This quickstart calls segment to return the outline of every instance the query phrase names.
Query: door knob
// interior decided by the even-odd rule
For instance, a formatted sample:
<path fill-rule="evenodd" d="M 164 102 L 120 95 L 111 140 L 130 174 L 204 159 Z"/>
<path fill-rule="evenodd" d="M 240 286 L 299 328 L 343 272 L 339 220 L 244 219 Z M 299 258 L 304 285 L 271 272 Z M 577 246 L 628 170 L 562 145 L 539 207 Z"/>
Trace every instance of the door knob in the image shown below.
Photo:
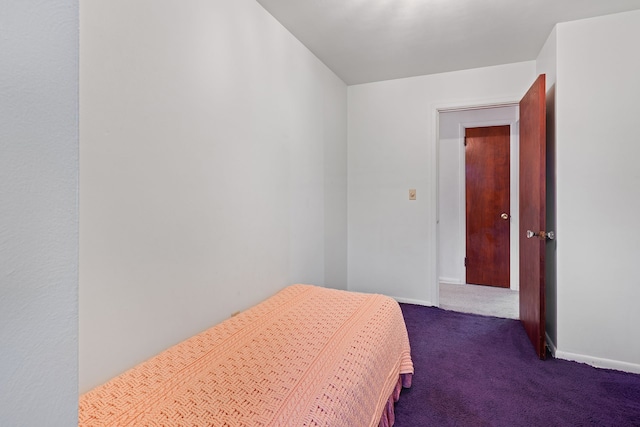
<path fill-rule="evenodd" d="M 526 237 L 529 238 L 538 237 L 542 240 L 546 240 L 546 239 L 550 240 L 554 240 L 555 238 L 555 234 L 553 231 L 547 232 L 543 231 L 537 232 L 537 233 L 527 229 L 526 233 Z"/>
<path fill-rule="evenodd" d="M 502 219 L 507 220 L 509 219 L 509 215 L 506 213 L 502 213 L 501 216 Z"/>

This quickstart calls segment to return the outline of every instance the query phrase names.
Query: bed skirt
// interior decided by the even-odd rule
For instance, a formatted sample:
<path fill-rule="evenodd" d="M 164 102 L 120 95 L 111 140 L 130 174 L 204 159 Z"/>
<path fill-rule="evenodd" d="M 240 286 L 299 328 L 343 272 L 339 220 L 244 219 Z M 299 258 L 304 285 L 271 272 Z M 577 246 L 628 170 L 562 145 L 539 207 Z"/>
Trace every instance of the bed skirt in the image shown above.
<path fill-rule="evenodd" d="M 378 427 L 392 427 L 395 422 L 395 403 L 399 400 L 402 387 L 403 388 L 411 388 L 412 374 L 401 374 L 396 386 L 392 394 L 389 398 L 381 416 Z"/>

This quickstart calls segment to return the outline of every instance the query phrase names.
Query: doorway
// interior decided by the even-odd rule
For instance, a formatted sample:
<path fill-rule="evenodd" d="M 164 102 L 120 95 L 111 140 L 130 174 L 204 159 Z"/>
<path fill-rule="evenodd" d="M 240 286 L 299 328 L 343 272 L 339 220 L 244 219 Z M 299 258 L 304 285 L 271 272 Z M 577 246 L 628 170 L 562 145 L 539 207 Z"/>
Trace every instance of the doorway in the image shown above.
<path fill-rule="evenodd" d="M 517 302 L 518 298 L 519 278 L 518 218 L 519 214 L 518 197 L 518 104 L 501 106 L 439 112 L 438 169 L 438 253 L 439 305 L 444 308 L 514 318 L 518 316 Z M 509 268 L 508 289 L 497 289 L 467 285 L 465 259 L 467 249 L 466 232 L 465 156 L 464 139 L 466 129 L 491 126 L 509 126 L 510 140 L 509 166 L 510 172 L 508 219 L 509 225 Z"/>

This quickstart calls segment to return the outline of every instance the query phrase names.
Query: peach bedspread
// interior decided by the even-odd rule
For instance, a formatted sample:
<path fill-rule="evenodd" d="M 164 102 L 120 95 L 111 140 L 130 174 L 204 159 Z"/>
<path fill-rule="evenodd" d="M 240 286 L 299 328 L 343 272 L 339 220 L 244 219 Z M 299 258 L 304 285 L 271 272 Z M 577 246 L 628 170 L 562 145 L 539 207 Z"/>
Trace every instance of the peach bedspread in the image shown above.
<path fill-rule="evenodd" d="M 295 285 L 286 288 L 267 300 L 167 350 L 80 397 L 79 410 L 79 426 L 377 426 L 392 396 L 397 393 L 400 375 L 414 373 L 406 329 L 399 305 L 386 296 L 346 292 L 307 285 Z"/>

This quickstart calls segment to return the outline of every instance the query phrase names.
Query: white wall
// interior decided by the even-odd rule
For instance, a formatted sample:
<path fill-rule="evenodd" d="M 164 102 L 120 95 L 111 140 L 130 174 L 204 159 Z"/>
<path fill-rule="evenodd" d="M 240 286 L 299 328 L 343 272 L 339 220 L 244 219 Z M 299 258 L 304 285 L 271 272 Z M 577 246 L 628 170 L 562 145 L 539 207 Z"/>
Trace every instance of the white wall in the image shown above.
<path fill-rule="evenodd" d="M 78 264 L 78 214 L 77 203 L 78 149 L 78 1 L 54 0 L 49 1 L 17 0 L 3 2 L 0 17 L 0 311 L 0 426 L 69 426 L 77 424 Z"/>
<path fill-rule="evenodd" d="M 162 350 L 254 304 L 295 281 L 346 288 L 346 86 L 254 0 L 136 1 L 85 2 L 81 7 L 80 130 L 80 391 L 86 391 Z"/>
<path fill-rule="evenodd" d="M 640 57 L 638 50 L 640 35 L 640 11 L 625 13 L 560 24 L 557 28 L 556 150 L 557 160 L 557 347 L 562 357 L 579 357 L 640 372 L 640 341 L 637 329 L 640 324 L 640 280 L 636 270 L 640 254 L 638 219 L 640 215 L 640 179 L 638 134 Z"/>
<path fill-rule="evenodd" d="M 466 249 L 465 157 L 464 142 L 465 128 L 505 125 L 511 125 L 510 136 L 510 289 L 519 290 L 519 248 L 518 233 L 519 225 L 518 180 L 519 170 L 518 131 L 519 109 L 517 105 L 510 106 L 443 112 L 439 114 L 438 167 L 438 269 L 439 283 L 466 284 L 466 272 L 464 264 Z"/>
<path fill-rule="evenodd" d="M 436 171 L 437 109 L 442 108 L 518 102 L 535 78 L 535 61 L 359 85 L 349 87 L 348 199 L 349 203 L 348 224 L 349 290 L 385 293 L 403 300 L 428 304 L 437 302 L 436 246 L 436 206 L 437 178 Z M 407 191 L 412 188 L 417 189 L 417 201 L 409 201 Z"/>

